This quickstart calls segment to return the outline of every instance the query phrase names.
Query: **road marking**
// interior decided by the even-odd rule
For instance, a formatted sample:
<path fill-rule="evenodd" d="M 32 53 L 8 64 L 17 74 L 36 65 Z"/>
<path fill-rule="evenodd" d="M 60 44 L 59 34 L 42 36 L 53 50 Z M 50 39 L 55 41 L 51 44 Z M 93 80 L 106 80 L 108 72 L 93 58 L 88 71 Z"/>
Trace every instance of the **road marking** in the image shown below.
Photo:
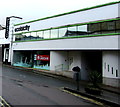
<path fill-rule="evenodd" d="M 0 105 L 3 107 L 12 107 L 5 101 L 6 100 L 1 97 L 3 96 L 0 96 Z"/>
<path fill-rule="evenodd" d="M 4 107 L 3 103 L 1 102 L 0 101 L 0 105 Z"/>
<path fill-rule="evenodd" d="M 85 97 L 80 95 L 66 90 L 62 88 L 59 89 L 65 92 L 73 95 L 77 97 L 81 98 L 85 100 L 87 100 L 101 106 L 106 106 L 104 104 L 95 100 Z"/>

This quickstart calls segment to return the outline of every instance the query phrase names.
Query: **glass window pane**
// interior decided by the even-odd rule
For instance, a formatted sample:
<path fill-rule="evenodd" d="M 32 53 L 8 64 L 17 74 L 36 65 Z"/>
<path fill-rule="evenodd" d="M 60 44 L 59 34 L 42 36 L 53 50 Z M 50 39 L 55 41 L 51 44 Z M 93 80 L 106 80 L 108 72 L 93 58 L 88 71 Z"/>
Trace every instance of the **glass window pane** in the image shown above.
<path fill-rule="evenodd" d="M 60 28 L 59 31 L 59 37 L 65 37 L 67 32 L 67 28 Z"/>
<path fill-rule="evenodd" d="M 111 21 L 107 23 L 108 25 L 108 30 L 115 30 L 115 21 Z"/>
<path fill-rule="evenodd" d="M 83 35 L 87 35 L 88 33 L 87 29 L 87 25 L 80 25 L 82 26 L 78 26 L 77 29 L 78 30 L 77 35 L 80 35 L 78 36 Z"/>
<path fill-rule="evenodd" d="M 116 23 L 116 30 L 120 30 L 120 20 L 117 20 Z"/>
<path fill-rule="evenodd" d="M 101 29 L 102 31 L 106 31 L 107 29 L 107 22 L 102 22 L 101 25 Z"/>
<path fill-rule="evenodd" d="M 31 37 L 31 33 L 24 33 L 26 34 L 16 35 L 15 40 L 17 41 L 21 40 L 19 41 L 27 40 L 31 40 L 30 35 Z"/>
<path fill-rule="evenodd" d="M 112 75 L 113 73 L 113 66 L 112 68 Z"/>
<path fill-rule="evenodd" d="M 37 32 L 37 37 L 39 37 L 39 39 L 43 39 L 43 31 L 39 31 L 41 32 Z"/>
<path fill-rule="evenodd" d="M 24 40 L 31 40 L 31 33 L 26 33 L 26 38 L 25 36 Z"/>
<path fill-rule="evenodd" d="M 88 29 L 87 27 L 89 34 L 101 34 L 101 24 L 99 23 L 91 23 L 93 24 L 88 24 Z"/>
<path fill-rule="evenodd" d="M 87 25 L 80 25 L 82 26 L 78 26 L 78 31 L 82 31 L 87 32 Z"/>
<path fill-rule="evenodd" d="M 32 35 L 30 34 L 32 33 L 25 33 L 25 34 L 27 37 Z"/>
<path fill-rule="evenodd" d="M 115 33 L 115 21 L 110 21 L 108 22 L 102 22 L 101 24 L 102 34 L 109 33 Z"/>
<path fill-rule="evenodd" d="M 15 35 L 15 41 L 20 41 L 25 39 L 22 39 L 26 37 L 26 35 L 24 34 L 20 34 L 22 35 Z"/>
<path fill-rule="evenodd" d="M 120 20 L 117 20 L 115 24 L 116 26 L 115 25 L 116 33 L 120 33 Z"/>
<path fill-rule="evenodd" d="M 65 35 L 66 36 L 77 36 L 77 27 L 75 26 L 71 27 L 68 27 L 68 29 Z"/>
<path fill-rule="evenodd" d="M 46 30 L 45 32 L 44 30 L 44 39 L 49 38 L 50 38 L 50 30 Z"/>
<path fill-rule="evenodd" d="M 51 32 L 51 38 L 58 38 L 58 29 L 52 29 Z"/>
<path fill-rule="evenodd" d="M 109 64 L 108 66 L 108 73 L 109 71 Z"/>
<path fill-rule="evenodd" d="M 36 36 L 36 32 L 31 32 L 31 34 L 28 39 L 32 40 L 37 39 Z"/>
<path fill-rule="evenodd" d="M 118 70 L 116 70 L 116 77 L 118 77 Z"/>
<path fill-rule="evenodd" d="M 88 27 L 88 31 L 92 32 L 96 32 L 101 30 L 100 27 L 101 29 L 100 24 L 101 23 L 91 23 L 93 24 L 89 24 Z"/>
<path fill-rule="evenodd" d="M 31 37 L 36 37 L 36 32 L 32 32 L 31 35 Z"/>
<path fill-rule="evenodd" d="M 72 31 L 76 31 L 77 30 L 77 26 L 72 26 L 74 27 L 68 27 L 68 30 Z"/>

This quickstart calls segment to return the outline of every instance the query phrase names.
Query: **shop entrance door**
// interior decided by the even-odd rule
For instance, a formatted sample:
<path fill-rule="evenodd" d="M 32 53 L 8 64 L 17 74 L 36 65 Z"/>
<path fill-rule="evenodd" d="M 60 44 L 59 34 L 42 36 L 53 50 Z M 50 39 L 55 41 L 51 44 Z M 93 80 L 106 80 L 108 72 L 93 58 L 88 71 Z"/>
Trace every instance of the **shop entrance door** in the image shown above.
<path fill-rule="evenodd" d="M 9 52 L 9 48 L 5 48 L 5 57 L 4 55 L 5 59 L 5 64 L 8 64 Z"/>

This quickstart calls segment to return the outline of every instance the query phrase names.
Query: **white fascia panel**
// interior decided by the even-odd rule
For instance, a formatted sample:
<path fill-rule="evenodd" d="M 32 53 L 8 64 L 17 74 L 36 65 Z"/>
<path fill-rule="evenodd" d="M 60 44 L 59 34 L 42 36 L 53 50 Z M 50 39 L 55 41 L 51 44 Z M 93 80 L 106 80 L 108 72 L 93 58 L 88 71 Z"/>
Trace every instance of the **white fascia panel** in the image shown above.
<path fill-rule="evenodd" d="M 55 17 L 47 19 L 34 22 L 23 25 L 19 25 L 21 26 L 30 25 L 30 31 L 38 30 L 42 29 L 46 29 L 48 28 L 62 26 L 71 24 L 82 23 L 94 21 L 101 20 L 110 19 L 115 18 L 119 16 L 118 14 L 119 12 L 118 13 L 118 8 L 119 4 L 112 4 L 114 5 L 110 5 L 97 8 L 87 10 L 74 13 L 61 16 L 57 17 Z M 15 28 L 17 28 L 20 26 L 15 26 Z"/>
<path fill-rule="evenodd" d="M 93 49 L 98 50 L 118 50 L 118 37 L 120 36 L 114 35 L 112 36 L 107 36 L 95 37 L 79 38 L 64 39 L 50 40 L 36 41 L 26 42 L 22 42 L 14 43 L 13 46 L 13 50 L 95 50 Z"/>

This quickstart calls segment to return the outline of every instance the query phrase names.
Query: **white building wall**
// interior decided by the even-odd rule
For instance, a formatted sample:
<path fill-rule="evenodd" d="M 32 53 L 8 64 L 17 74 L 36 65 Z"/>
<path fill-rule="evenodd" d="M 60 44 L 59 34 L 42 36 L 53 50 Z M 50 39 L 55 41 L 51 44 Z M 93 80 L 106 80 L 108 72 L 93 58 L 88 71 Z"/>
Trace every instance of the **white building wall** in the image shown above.
<path fill-rule="evenodd" d="M 103 51 L 103 77 L 114 78 L 119 78 L 117 77 L 116 76 L 116 71 L 117 69 L 120 73 L 120 69 L 119 71 L 118 66 L 120 66 L 120 65 L 117 64 L 119 64 L 118 61 L 118 53 L 120 52 L 116 51 Z M 112 72 L 112 66 L 113 68 L 113 75 Z"/>
<path fill-rule="evenodd" d="M 50 64 L 51 68 L 50 66 L 50 70 L 55 70 L 55 66 L 63 64 L 64 65 L 69 66 L 69 69 L 67 70 L 72 71 L 72 68 L 76 66 L 79 66 L 81 69 L 81 52 L 79 51 L 50 51 L 50 60 L 51 58 Z"/>
<path fill-rule="evenodd" d="M 68 65 L 67 58 L 67 51 L 50 51 L 50 70 L 55 70 L 55 66 L 62 65 L 60 64 Z"/>
<path fill-rule="evenodd" d="M 81 52 L 79 51 L 69 51 L 68 61 L 69 67 L 69 71 L 72 71 L 72 68 L 76 66 L 79 66 L 81 69 Z"/>
<path fill-rule="evenodd" d="M 78 38 L 64 39 L 60 40 L 62 39 L 53 40 L 37 41 L 23 42 L 19 42 L 13 43 L 13 50 L 85 50 L 94 49 L 92 50 L 96 49 L 98 50 L 99 49 L 104 49 L 108 50 L 113 49 L 111 50 L 116 49 L 118 49 L 118 40 L 119 36 L 115 35 L 111 36 L 106 36 L 94 37 Z"/>
<path fill-rule="evenodd" d="M 120 87 L 120 66 L 119 68 L 120 64 L 120 51 L 104 51 L 103 54 L 103 84 L 110 85 L 111 86 Z M 117 70 L 117 75 L 116 73 Z M 113 74 L 112 72 L 113 70 Z"/>

